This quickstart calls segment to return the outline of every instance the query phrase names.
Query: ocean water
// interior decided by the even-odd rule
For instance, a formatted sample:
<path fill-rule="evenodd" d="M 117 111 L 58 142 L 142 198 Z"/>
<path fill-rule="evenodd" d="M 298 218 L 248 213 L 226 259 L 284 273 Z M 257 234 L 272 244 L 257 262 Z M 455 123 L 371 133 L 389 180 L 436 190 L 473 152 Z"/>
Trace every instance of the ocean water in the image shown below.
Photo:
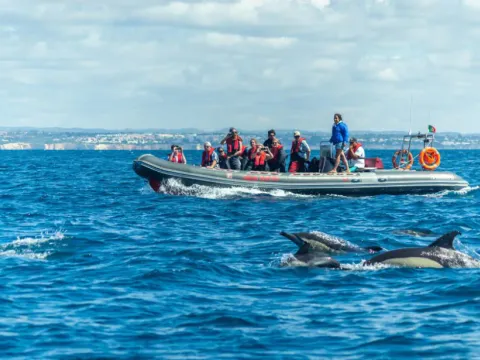
<path fill-rule="evenodd" d="M 177 182 L 169 183 L 161 193 L 155 193 L 132 170 L 132 161 L 141 153 L 78 151 L 52 152 L 35 151 L 3 152 L 0 168 L 0 357 L 16 359 L 83 359 L 288 358 L 303 359 L 326 358 L 407 358 L 463 359 L 480 357 L 480 269 L 406 269 L 391 267 L 362 267 L 361 262 L 369 258 L 369 254 L 340 256 L 338 260 L 349 265 L 349 271 L 282 266 L 287 258 L 297 250 L 295 245 L 279 235 L 280 231 L 320 231 L 341 237 L 361 246 L 379 245 L 388 249 L 427 245 L 444 232 L 458 229 L 462 234 L 455 243 L 458 249 L 480 259 L 479 151 L 442 151 L 442 169 L 455 171 L 471 183 L 466 191 L 441 193 L 425 196 L 385 196 L 353 198 L 334 196 L 300 196 L 278 191 L 265 192 L 246 189 L 211 189 L 203 187 L 186 188 Z M 403 229 L 430 229 L 434 234 L 427 237 L 413 236 L 397 231 Z M 382 157 L 388 165 L 392 151 L 371 151 L 369 155 Z M 200 152 L 187 152 L 189 162 L 200 162 Z"/>

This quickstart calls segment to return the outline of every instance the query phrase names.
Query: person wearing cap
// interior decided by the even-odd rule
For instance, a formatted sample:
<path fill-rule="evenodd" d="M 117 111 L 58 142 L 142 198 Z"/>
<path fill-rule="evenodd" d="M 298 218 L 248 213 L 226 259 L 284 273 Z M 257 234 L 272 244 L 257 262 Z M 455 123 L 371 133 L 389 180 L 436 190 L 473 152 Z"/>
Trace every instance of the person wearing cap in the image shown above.
<path fill-rule="evenodd" d="M 204 150 L 202 154 L 202 161 L 201 165 L 202 167 L 213 168 L 218 167 L 218 163 L 219 161 L 218 156 L 214 150 L 214 148 L 212 147 L 210 142 L 205 142 L 204 145 Z"/>
<path fill-rule="evenodd" d="M 336 173 L 341 160 L 343 161 L 346 167 L 346 172 L 350 174 L 348 163 L 343 150 L 345 148 L 345 144 L 348 142 L 349 134 L 347 125 L 343 121 L 341 114 L 336 113 L 334 116 L 334 123 L 332 127 L 332 135 L 330 139 L 330 143 L 334 145 L 336 153 L 335 156 L 335 164 L 333 169 L 329 173 L 331 174 Z"/>
<path fill-rule="evenodd" d="M 241 170 L 241 162 L 240 157 L 244 149 L 242 142 L 242 138 L 238 134 L 237 129 L 231 127 L 228 134 L 224 137 L 220 143 L 222 145 L 226 143 L 227 145 L 227 164 L 230 169 L 237 170 Z"/>
<path fill-rule="evenodd" d="M 305 162 L 309 161 L 311 152 L 309 147 L 305 139 L 301 135 L 299 131 L 295 131 L 293 135 L 294 135 L 294 139 L 291 146 L 290 157 L 289 172 L 295 173 L 296 172 L 305 172 Z"/>
<path fill-rule="evenodd" d="M 365 169 L 365 151 L 361 143 L 357 141 L 356 137 L 352 137 L 349 142 L 350 146 L 346 156 L 349 164 L 349 170 L 352 172 L 358 169 Z"/>

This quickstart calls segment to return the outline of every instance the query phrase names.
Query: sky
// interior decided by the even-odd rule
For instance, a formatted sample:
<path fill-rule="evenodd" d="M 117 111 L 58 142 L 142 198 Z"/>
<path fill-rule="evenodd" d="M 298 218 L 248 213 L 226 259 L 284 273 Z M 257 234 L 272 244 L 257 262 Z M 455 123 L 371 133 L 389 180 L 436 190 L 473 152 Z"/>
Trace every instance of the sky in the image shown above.
<path fill-rule="evenodd" d="M 49 1 L 39 0 L 0 0 L 0 126 L 73 127 L 117 129 L 128 128 L 181 128 L 194 127 L 207 130 L 234 126 L 240 129 L 302 129 L 330 131 L 334 113 L 340 112 L 351 130 L 401 130 L 426 131 L 428 124 L 436 125 L 437 131 L 480 132 L 480 31 L 480 0 L 144 0 Z"/>

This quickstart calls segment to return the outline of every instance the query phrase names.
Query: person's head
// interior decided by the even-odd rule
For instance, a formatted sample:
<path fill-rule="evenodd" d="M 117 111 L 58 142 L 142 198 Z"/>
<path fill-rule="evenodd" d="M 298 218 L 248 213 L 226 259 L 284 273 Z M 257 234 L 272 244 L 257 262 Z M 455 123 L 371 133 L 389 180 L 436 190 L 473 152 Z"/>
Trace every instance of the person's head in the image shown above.
<path fill-rule="evenodd" d="M 352 139 L 351 137 L 349 141 L 350 145 L 351 145 L 355 146 L 357 143 L 358 142 L 356 138 L 354 137 L 352 137 Z"/>
<path fill-rule="evenodd" d="M 342 115 L 338 113 L 335 113 L 334 116 L 334 122 L 336 123 L 340 123 L 338 122 L 342 121 Z"/>
<path fill-rule="evenodd" d="M 229 129 L 229 133 L 230 133 L 232 137 L 237 137 L 238 135 L 238 131 L 233 127 Z"/>
<path fill-rule="evenodd" d="M 256 146 L 257 142 L 256 139 L 252 138 L 250 141 L 250 145 L 253 147 Z"/>
<path fill-rule="evenodd" d="M 272 129 L 268 131 L 268 137 L 269 139 L 273 139 L 274 138 L 276 134 L 275 130 Z"/>
<path fill-rule="evenodd" d="M 299 139 L 301 135 L 300 131 L 295 131 L 293 135 L 296 140 L 297 140 Z"/>
<path fill-rule="evenodd" d="M 171 151 L 173 152 L 175 150 L 176 146 L 174 143 L 172 146 L 171 144 Z"/>
<path fill-rule="evenodd" d="M 211 147 L 211 143 L 207 141 L 207 142 L 204 143 L 204 149 L 208 151 L 208 149 L 209 151 Z"/>
<path fill-rule="evenodd" d="M 277 138 L 273 138 L 272 141 L 272 146 L 275 147 L 279 146 L 279 140 Z"/>
<path fill-rule="evenodd" d="M 219 147 L 218 146 L 217 151 L 219 154 L 219 155 L 223 155 L 224 154 L 224 150 L 223 147 Z"/>

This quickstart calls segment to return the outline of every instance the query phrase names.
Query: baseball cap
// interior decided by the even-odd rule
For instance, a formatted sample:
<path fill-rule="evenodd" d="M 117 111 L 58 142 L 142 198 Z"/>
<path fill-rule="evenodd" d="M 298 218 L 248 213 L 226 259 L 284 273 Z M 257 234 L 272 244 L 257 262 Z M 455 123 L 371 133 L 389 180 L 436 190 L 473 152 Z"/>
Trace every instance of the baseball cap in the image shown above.
<path fill-rule="evenodd" d="M 295 131 L 294 134 L 294 136 L 300 136 L 300 132 L 299 131 Z"/>
<path fill-rule="evenodd" d="M 211 143 L 207 141 L 207 142 L 204 143 L 204 146 L 208 146 L 211 147 Z"/>

